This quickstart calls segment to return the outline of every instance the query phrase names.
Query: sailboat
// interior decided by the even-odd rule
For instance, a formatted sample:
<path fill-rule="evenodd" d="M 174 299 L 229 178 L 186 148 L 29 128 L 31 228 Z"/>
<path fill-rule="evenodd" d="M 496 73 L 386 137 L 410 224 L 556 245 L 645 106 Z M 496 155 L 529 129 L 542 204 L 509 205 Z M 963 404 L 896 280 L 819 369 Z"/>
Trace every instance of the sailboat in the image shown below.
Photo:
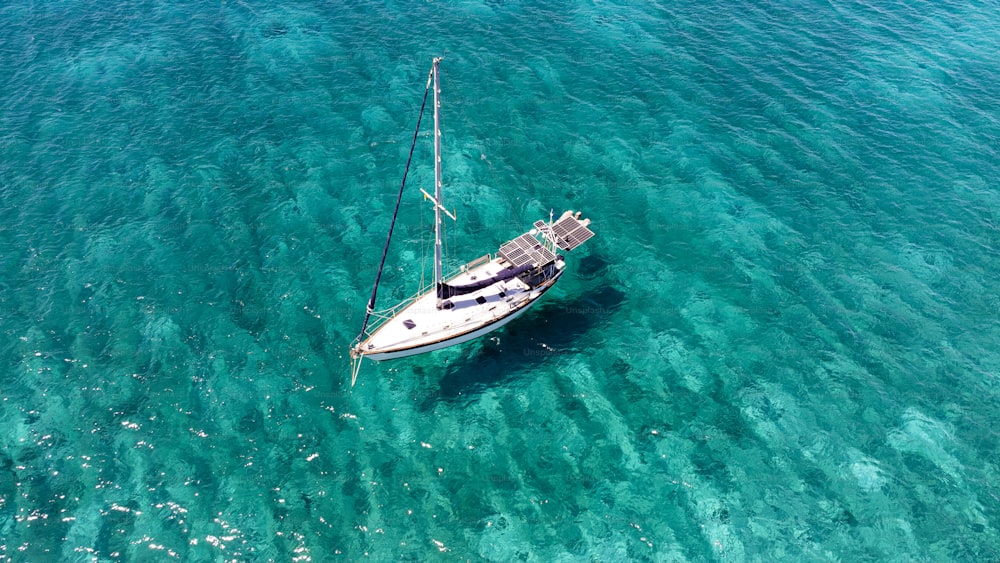
<path fill-rule="evenodd" d="M 487 254 L 464 265 L 449 275 L 443 275 L 442 236 L 442 215 L 457 220 L 443 205 L 439 86 L 439 64 L 442 58 L 434 58 L 428 79 L 393 217 L 361 331 L 351 346 L 353 387 L 364 358 L 378 361 L 400 358 L 441 349 L 472 340 L 502 327 L 521 315 L 554 285 L 565 271 L 565 260 L 559 251 L 571 251 L 595 235 L 589 228 L 590 219 L 581 219 L 581 212 L 566 211 L 556 220 L 551 211 L 548 221 L 538 220 L 529 231 L 501 245 L 495 255 Z M 379 285 L 428 95 L 433 87 L 434 151 L 434 194 L 421 190 L 434 207 L 434 284 L 387 310 L 375 311 L 375 303 Z"/>

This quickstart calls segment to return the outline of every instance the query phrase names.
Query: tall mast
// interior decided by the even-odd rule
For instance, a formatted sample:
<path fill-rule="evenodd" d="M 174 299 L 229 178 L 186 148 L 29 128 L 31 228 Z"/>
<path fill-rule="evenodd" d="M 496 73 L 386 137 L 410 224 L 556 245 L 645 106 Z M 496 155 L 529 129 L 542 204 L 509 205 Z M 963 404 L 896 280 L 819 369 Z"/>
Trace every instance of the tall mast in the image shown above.
<path fill-rule="evenodd" d="M 434 219 L 435 225 L 434 279 L 435 292 L 443 281 L 442 262 L 442 219 L 441 215 L 442 199 L 441 189 L 442 183 L 441 136 L 439 116 L 440 103 L 439 98 L 439 63 L 442 58 L 434 58 L 432 66 L 434 103 L 433 119 L 434 123 L 434 164 L 435 186 L 435 215 Z M 438 296 L 437 305 L 441 309 L 444 300 Z"/>

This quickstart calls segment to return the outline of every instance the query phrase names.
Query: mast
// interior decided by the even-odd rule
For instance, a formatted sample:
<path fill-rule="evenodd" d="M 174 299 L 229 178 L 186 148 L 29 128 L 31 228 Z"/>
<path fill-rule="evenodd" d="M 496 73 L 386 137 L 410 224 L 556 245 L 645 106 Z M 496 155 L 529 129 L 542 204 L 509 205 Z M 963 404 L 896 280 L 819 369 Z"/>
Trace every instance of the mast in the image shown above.
<path fill-rule="evenodd" d="M 439 114 L 440 105 L 439 96 L 440 89 L 439 84 L 439 63 L 442 58 L 434 58 L 432 66 L 434 105 L 433 119 L 434 123 L 434 141 L 435 209 L 435 241 L 434 264 L 434 286 L 436 292 L 443 282 L 442 251 L 442 220 L 441 216 L 442 196 L 441 192 L 442 182 L 441 137 Z M 438 309 L 442 308 L 444 300 L 439 296 L 437 300 Z"/>

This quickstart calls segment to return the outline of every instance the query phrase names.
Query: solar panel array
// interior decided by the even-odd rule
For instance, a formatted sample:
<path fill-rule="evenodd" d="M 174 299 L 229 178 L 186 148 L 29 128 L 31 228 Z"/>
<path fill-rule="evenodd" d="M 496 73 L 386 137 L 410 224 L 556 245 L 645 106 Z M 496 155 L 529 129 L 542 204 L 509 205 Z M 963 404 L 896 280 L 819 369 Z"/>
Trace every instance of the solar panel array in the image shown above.
<path fill-rule="evenodd" d="M 537 266 L 541 266 L 549 263 L 555 260 L 556 256 L 549 250 L 542 245 L 536 238 L 529 233 L 526 233 L 506 243 L 500 247 L 499 252 L 503 258 L 512 264 L 516 267 L 526 264 L 533 264 Z"/>
<path fill-rule="evenodd" d="M 542 221 L 538 221 L 533 225 L 544 233 L 550 240 L 554 240 L 557 246 L 562 250 L 569 251 L 574 249 L 595 235 L 593 232 L 572 215 L 564 215 L 550 227 Z"/>

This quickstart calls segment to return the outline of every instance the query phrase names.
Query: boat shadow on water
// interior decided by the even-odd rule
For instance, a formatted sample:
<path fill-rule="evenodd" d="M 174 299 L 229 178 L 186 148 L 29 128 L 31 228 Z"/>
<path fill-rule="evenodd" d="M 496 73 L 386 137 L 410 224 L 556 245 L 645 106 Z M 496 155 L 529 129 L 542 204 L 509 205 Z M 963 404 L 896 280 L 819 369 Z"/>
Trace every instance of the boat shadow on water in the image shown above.
<path fill-rule="evenodd" d="M 422 407 L 431 408 L 438 401 L 469 401 L 485 390 L 511 381 L 561 357 L 578 353 L 584 336 L 593 329 L 606 324 L 626 300 L 626 294 L 613 287 L 605 286 L 579 297 L 546 301 L 520 319 L 515 320 L 496 335 L 485 337 L 467 345 L 461 356 L 447 365 L 434 393 L 426 398 Z M 422 367 L 415 370 L 418 377 L 433 378 L 435 371 Z"/>

